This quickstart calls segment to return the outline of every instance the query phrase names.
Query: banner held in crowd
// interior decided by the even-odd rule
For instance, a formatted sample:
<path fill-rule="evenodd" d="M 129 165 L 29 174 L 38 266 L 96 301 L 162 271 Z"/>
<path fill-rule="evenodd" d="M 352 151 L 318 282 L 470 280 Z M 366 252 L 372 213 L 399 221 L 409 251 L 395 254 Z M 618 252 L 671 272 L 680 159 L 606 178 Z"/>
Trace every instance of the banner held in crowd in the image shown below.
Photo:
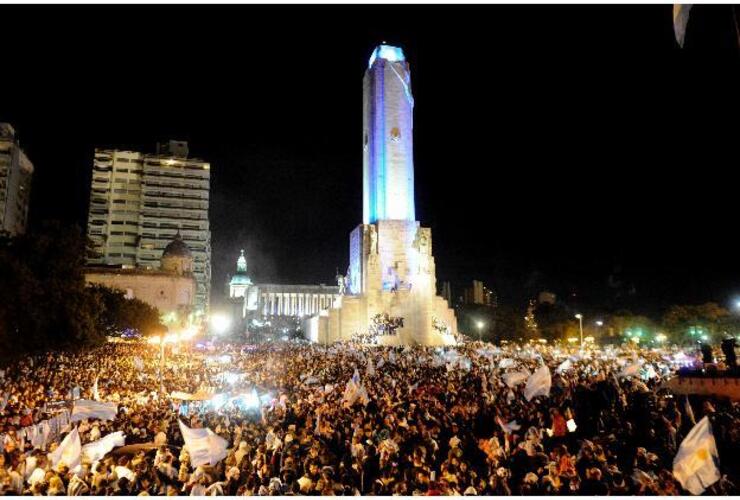
<path fill-rule="evenodd" d="M 70 421 L 74 422 L 86 419 L 115 420 L 117 412 L 117 405 L 114 403 L 106 403 L 81 399 L 74 402 L 73 408 Z"/>
<path fill-rule="evenodd" d="M 192 429 L 188 427 L 180 420 L 178 420 L 179 427 L 189 454 L 192 467 L 197 467 L 208 464 L 214 466 L 226 457 L 227 453 L 227 441 L 216 434 L 208 428 L 202 429 Z"/>

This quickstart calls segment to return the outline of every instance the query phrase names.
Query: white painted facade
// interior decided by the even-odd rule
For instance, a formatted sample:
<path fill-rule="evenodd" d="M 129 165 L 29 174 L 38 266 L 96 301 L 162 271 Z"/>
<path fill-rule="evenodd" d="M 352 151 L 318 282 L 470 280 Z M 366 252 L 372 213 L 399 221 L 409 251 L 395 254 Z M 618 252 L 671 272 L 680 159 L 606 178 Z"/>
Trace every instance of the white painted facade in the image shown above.
<path fill-rule="evenodd" d="M 157 154 L 109 149 L 96 149 L 93 167 L 88 225 L 88 235 L 93 242 L 98 255 L 87 262 L 92 265 L 120 265 L 150 269 L 158 269 L 163 249 L 179 232 L 193 255 L 193 273 L 197 283 L 195 310 L 206 313 L 209 305 L 211 273 L 211 244 L 209 214 L 210 164 L 200 159 L 188 158 L 187 143 L 171 141 L 159 147 Z"/>
<path fill-rule="evenodd" d="M 392 317 L 403 318 L 403 327 L 399 328 L 396 335 L 378 337 L 378 343 L 390 345 L 446 345 L 455 343 L 457 323 L 454 313 L 444 298 L 436 295 L 436 275 L 432 247 L 431 229 L 422 227 L 415 217 L 413 178 L 413 99 L 410 86 L 410 70 L 400 48 L 381 45 L 374 52 L 363 81 L 364 97 L 363 158 L 363 222 L 350 235 L 350 262 L 345 293 L 336 306 L 310 318 L 306 323 L 306 331 L 311 340 L 322 343 L 351 339 L 355 334 L 367 334 L 374 316 L 387 314 Z"/>

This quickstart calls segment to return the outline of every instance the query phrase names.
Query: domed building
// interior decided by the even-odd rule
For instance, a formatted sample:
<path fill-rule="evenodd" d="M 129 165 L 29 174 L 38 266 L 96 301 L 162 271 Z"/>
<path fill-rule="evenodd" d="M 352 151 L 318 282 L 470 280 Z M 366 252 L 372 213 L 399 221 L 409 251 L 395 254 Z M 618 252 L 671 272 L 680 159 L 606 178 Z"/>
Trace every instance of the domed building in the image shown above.
<path fill-rule="evenodd" d="M 341 291 L 339 286 L 321 284 L 317 285 L 287 284 L 254 283 L 247 273 L 247 260 L 242 249 L 237 260 L 236 273 L 226 281 L 232 323 L 238 331 L 245 332 L 249 323 L 280 325 L 286 326 L 299 324 L 306 318 L 336 306 L 341 300 Z"/>
<path fill-rule="evenodd" d="M 247 263 L 243 248 L 237 261 L 237 272 L 232 277 L 229 282 L 229 299 L 244 297 L 247 290 L 252 283 L 251 279 L 247 274 Z"/>
<path fill-rule="evenodd" d="M 88 284 L 97 284 L 123 291 L 128 299 L 137 298 L 157 308 L 167 324 L 175 326 L 187 326 L 194 308 L 197 289 L 197 283 L 193 273 L 193 255 L 178 232 L 170 243 L 164 248 L 160 261 L 160 269 L 133 268 L 128 266 L 90 266 L 85 269 L 85 279 Z"/>
<path fill-rule="evenodd" d="M 178 230 L 173 241 L 168 244 L 164 249 L 160 262 L 160 269 L 168 273 L 180 275 L 188 274 L 193 272 L 193 257 L 190 250 L 184 242 Z"/>

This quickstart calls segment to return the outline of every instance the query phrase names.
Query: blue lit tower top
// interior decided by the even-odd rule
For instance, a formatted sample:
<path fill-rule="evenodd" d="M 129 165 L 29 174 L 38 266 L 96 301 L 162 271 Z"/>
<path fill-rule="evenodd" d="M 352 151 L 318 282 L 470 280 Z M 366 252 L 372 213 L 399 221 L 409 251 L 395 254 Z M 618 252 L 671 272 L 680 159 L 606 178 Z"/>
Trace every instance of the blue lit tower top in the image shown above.
<path fill-rule="evenodd" d="M 401 48 L 382 44 L 372 52 L 363 82 L 363 222 L 367 224 L 382 220 L 400 220 L 415 221 L 413 150 L 413 108 L 414 102 L 411 90 L 410 69 Z"/>

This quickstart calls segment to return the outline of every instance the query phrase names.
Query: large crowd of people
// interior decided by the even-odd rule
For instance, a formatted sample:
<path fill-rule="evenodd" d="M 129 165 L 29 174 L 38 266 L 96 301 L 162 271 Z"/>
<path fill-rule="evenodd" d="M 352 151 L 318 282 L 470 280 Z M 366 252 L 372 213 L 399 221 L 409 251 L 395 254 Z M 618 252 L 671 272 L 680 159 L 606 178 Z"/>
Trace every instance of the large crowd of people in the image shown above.
<path fill-rule="evenodd" d="M 168 346 L 163 359 L 158 345 L 142 343 L 113 343 L 82 353 L 48 353 L 18 361 L 0 370 L 0 494 L 18 495 L 577 495 L 686 494 L 672 472 L 672 462 L 684 437 L 700 419 L 708 415 L 719 451 L 721 478 L 706 490 L 714 494 L 737 494 L 738 465 L 733 456 L 740 447 L 740 405 L 720 398 L 678 396 L 662 385 L 678 368 L 679 350 L 626 347 L 580 349 L 542 345 L 495 346 L 474 341 L 454 348 L 380 347 L 349 343 L 322 346 L 292 342 L 258 346 L 224 345 Z M 83 445 L 122 430 L 126 443 L 91 464 L 87 460 L 72 468 L 62 460 L 53 465 L 50 455 L 75 428 Z M 86 419 L 65 424 L 42 440 L 24 431 L 71 407 L 77 399 L 115 402 L 118 414 L 111 420 Z M 179 422 L 192 429 L 208 428 L 227 442 L 226 457 L 213 464 L 192 466 Z M 544 365 L 552 375 L 547 393 L 527 398 L 525 379 Z M 680 353 L 681 364 L 691 363 L 695 353 Z M 182 393 L 209 396 L 183 398 Z"/>

